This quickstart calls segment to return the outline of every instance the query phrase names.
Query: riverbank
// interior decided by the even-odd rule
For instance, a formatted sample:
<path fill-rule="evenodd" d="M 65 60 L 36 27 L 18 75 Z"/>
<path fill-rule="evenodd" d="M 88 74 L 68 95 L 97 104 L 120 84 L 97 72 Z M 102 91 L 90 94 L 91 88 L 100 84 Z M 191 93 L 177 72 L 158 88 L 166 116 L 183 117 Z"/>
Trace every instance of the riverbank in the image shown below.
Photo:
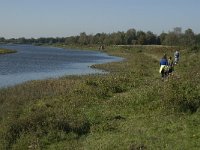
<path fill-rule="evenodd" d="M 0 56 L 2 54 L 15 53 L 17 51 L 13 50 L 5 49 L 0 48 Z"/>
<path fill-rule="evenodd" d="M 90 149 L 192 149 L 196 149 L 200 147 L 200 101 L 200 87 L 199 68 L 200 54 L 199 50 L 187 49 L 182 50 L 180 62 L 175 68 L 174 76 L 164 82 L 160 79 L 159 68 L 159 58 L 165 53 L 172 56 L 174 48 L 170 47 L 123 47 L 114 46 L 110 47 L 106 47 L 105 51 L 111 55 L 119 56 L 125 58 L 125 61 L 97 65 L 93 66 L 111 72 L 108 74 L 102 75 L 68 76 L 57 79 L 52 79 L 41 81 L 36 81 L 30 82 L 0 91 L 0 139 L 0 149 L 10 148 L 17 149 Z"/>
<path fill-rule="evenodd" d="M 120 61 L 122 58 L 113 57 L 106 54 L 93 51 L 86 51 L 71 49 L 66 50 L 66 49 L 51 46 L 47 47 L 43 46 L 23 45 L 17 44 L 19 45 L 10 45 L 4 46 L 8 49 L 14 49 L 18 51 L 18 53 L 10 55 L 5 55 L 1 56 L 0 63 L 0 88 L 5 87 L 11 86 L 32 80 L 40 80 L 50 78 L 57 78 L 66 75 L 74 75 L 98 73 L 106 73 L 99 70 L 88 67 L 96 63 L 103 63 L 115 61 Z"/>

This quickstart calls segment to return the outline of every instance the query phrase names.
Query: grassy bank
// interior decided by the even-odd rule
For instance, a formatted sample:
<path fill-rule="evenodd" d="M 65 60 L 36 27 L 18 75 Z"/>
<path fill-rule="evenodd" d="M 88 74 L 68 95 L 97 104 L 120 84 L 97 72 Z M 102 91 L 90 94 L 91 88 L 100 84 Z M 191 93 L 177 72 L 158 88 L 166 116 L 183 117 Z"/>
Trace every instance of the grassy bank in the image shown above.
<path fill-rule="evenodd" d="M 17 51 L 6 49 L 4 49 L 0 48 L 0 54 L 15 53 Z"/>
<path fill-rule="evenodd" d="M 138 149 L 198 149 L 200 145 L 200 74 L 199 70 L 200 56 L 199 48 L 182 49 L 180 63 L 175 68 L 174 76 L 164 82 L 160 80 L 159 67 L 159 60 L 163 54 L 173 55 L 174 47 L 144 47 L 117 46 L 113 47 L 106 47 L 106 52 L 110 54 L 127 58 L 122 62 L 118 62 L 93 66 L 110 71 L 110 74 L 102 75 L 69 76 L 58 79 L 52 79 L 41 81 L 34 81 L 30 82 L 10 88 L 0 90 L 0 149 L 66 149 L 84 149 L 89 150 L 100 149 L 104 150 L 113 149 L 118 149 L 122 150 L 127 149 L 133 150 Z"/>

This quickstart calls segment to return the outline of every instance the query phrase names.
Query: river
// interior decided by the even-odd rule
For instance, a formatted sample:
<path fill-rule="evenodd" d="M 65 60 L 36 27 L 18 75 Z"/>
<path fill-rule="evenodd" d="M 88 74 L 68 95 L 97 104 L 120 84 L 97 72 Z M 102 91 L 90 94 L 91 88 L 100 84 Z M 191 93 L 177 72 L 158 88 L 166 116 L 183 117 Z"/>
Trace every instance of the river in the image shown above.
<path fill-rule="evenodd" d="M 0 45 L 0 48 L 5 48 L 15 50 L 18 52 L 16 53 L 0 55 L 0 88 L 7 87 L 22 83 L 27 81 L 34 80 L 38 80 L 52 78 L 56 78 L 67 75 L 81 75 L 99 73 L 104 73 L 104 71 L 96 69 L 90 68 L 91 65 L 96 64 L 100 64 L 110 62 L 121 61 L 122 58 L 106 55 L 108 54 L 96 51 L 92 51 L 57 48 L 53 47 L 47 47 L 28 45 L 22 45 L 11 44 L 7 45 Z"/>

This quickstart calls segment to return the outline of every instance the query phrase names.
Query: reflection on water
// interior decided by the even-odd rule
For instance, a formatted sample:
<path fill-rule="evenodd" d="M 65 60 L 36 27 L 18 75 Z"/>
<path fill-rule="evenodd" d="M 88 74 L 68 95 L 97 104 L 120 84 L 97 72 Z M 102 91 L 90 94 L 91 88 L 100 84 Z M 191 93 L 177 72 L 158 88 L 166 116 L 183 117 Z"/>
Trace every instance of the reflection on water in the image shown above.
<path fill-rule="evenodd" d="M 104 53 L 97 52 L 91 51 L 86 51 L 67 49 L 49 47 L 45 47 L 28 45 L 0 45 L 1 48 L 5 48 L 17 50 L 17 53 L 8 54 L 4 55 L 0 55 L 0 87 L 5 87 L 31 80 L 46 79 L 46 78 L 59 77 L 65 75 L 77 75 L 97 73 L 101 73 L 103 71 L 90 68 L 90 65 L 123 60 L 122 58 L 110 56 Z"/>

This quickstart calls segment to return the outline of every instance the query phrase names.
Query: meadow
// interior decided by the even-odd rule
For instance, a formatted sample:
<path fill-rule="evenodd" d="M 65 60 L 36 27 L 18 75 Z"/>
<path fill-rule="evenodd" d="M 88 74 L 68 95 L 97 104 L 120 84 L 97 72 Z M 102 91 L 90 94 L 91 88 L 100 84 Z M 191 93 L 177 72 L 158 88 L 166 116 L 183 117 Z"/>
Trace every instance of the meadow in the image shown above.
<path fill-rule="evenodd" d="M 159 61 L 164 53 L 172 56 L 177 47 L 163 46 L 111 46 L 105 48 L 104 52 L 113 55 L 125 58 L 123 62 L 116 62 L 91 66 L 111 72 L 107 74 L 101 74 L 77 76 L 67 76 L 57 79 L 50 79 L 39 81 L 31 81 L 13 87 L 0 89 L 0 149 L 12 149 L 16 150 L 37 149 L 45 149 L 52 150 L 56 149 L 99 150 L 110 150 L 114 149 L 121 150 L 127 149 L 128 150 L 164 149 L 169 150 L 174 149 L 189 150 L 187 149 L 195 150 L 200 148 L 200 66 L 200 47 L 195 47 L 189 48 L 181 47 L 180 52 L 180 62 L 175 67 L 174 75 L 162 82 L 159 72 Z"/>

